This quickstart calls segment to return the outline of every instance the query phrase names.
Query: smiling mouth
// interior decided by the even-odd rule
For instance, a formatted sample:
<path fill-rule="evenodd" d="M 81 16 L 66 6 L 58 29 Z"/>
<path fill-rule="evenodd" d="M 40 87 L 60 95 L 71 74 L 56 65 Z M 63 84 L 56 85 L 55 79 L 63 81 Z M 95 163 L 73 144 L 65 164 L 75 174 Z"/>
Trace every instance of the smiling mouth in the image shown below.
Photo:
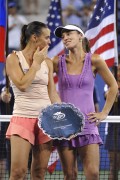
<path fill-rule="evenodd" d="M 69 44 L 70 42 L 71 41 L 67 42 L 66 41 L 65 45 Z"/>

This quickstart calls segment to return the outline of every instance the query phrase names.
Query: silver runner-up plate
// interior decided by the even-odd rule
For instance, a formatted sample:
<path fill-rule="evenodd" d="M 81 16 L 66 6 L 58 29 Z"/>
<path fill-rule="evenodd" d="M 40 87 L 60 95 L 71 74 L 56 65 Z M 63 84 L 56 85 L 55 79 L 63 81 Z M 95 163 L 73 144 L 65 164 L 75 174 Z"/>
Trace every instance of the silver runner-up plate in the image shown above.
<path fill-rule="evenodd" d="M 56 103 L 55 104 L 48 106 L 44 109 L 43 109 L 38 118 L 38 124 L 39 128 L 41 128 L 45 134 L 47 134 L 50 138 L 54 139 L 58 139 L 60 140 L 64 139 L 69 140 L 74 137 L 75 137 L 80 133 L 81 133 L 84 127 L 85 122 L 85 118 L 82 112 L 72 104 L 68 103 L 64 103 L 60 104 Z"/>

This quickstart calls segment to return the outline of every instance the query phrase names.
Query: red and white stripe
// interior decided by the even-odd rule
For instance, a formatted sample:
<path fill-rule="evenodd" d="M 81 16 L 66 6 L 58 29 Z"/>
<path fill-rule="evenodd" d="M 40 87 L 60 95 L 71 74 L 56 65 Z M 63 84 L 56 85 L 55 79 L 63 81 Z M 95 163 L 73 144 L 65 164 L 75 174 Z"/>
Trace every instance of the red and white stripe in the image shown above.
<path fill-rule="evenodd" d="M 51 175 L 54 171 L 56 167 L 57 163 L 59 159 L 59 156 L 57 151 L 56 148 L 54 148 L 50 156 L 50 157 L 47 170 L 48 170 L 48 171 Z"/>
<path fill-rule="evenodd" d="M 87 31 L 85 34 L 85 36 L 89 39 L 91 48 L 91 52 L 94 53 L 99 54 L 106 62 L 109 67 L 113 66 L 116 61 L 117 51 L 116 49 L 117 45 L 116 33 L 115 28 L 116 30 L 115 23 L 115 15 L 113 14 L 103 19 L 102 21 L 98 26 L 88 30 Z"/>

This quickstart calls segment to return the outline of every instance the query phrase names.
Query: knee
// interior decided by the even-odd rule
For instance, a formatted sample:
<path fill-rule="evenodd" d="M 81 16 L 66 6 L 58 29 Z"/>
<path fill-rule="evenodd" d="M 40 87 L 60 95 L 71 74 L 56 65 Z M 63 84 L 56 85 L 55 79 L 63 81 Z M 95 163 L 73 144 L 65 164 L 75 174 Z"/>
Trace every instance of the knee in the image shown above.
<path fill-rule="evenodd" d="M 64 174 L 65 174 L 65 178 L 63 179 L 68 180 L 76 180 L 77 178 L 78 171 L 75 169 L 67 169 Z"/>
<path fill-rule="evenodd" d="M 42 179 L 40 180 L 44 179 L 46 171 L 47 171 L 47 166 L 46 168 L 42 168 L 37 167 L 33 168 L 32 167 L 31 176 L 32 174 L 32 178 L 33 180 Z"/>
<path fill-rule="evenodd" d="M 93 180 L 98 180 L 99 178 L 99 170 L 96 168 L 91 167 L 89 168 L 88 168 L 85 174 L 86 175 L 86 179 Z"/>
<path fill-rule="evenodd" d="M 25 177 L 27 170 L 27 168 L 23 167 L 12 167 L 11 170 L 10 178 L 11 177 L 15 179 L 19 179 L 18 180 Z"/>
<path fill-rule="evenodd" d="M 98 180 L 99 178 L 99 172 L 98 171 L 94 171 L 93 173 L 93 170 L 90 174 L 91 180 Z"/>

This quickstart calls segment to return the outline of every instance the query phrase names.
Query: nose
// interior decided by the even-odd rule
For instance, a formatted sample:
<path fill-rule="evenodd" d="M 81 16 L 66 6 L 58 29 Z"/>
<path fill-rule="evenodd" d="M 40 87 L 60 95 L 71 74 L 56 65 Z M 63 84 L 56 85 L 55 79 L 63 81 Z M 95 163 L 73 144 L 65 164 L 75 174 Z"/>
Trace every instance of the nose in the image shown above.
<path fill-rule="evenodd" d="M 67 42 L 68 38 L 68 36 L 66 34 L 62 39 L 64 44 Z"/>
<path fill-rule="evenodd" d="M 64 41 L 68 38 L 66 34 L 65 34 L 63 38 Z"/>

